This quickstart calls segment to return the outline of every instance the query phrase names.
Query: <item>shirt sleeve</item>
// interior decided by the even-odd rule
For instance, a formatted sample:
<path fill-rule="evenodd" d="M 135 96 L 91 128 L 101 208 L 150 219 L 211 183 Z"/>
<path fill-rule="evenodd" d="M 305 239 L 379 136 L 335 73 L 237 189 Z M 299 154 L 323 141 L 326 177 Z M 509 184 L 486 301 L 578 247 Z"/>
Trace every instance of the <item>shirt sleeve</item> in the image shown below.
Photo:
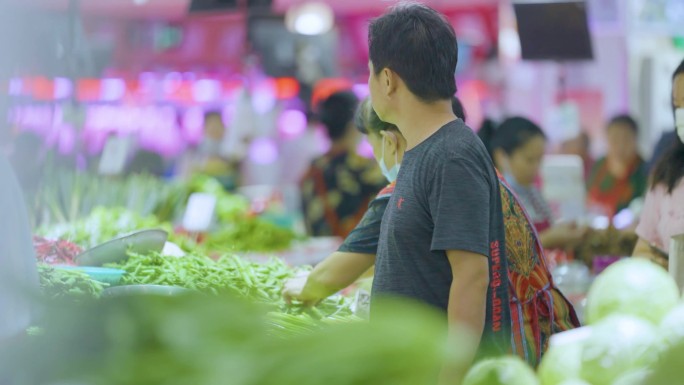
<path fill-rule="evenodd" d="M 490 223 L 492 211 L 490 173 L 481 165 L 466 159 L 456 158 L 444 161 L 436 173 L 430 185 L 429 200 L 429 209 L 434 225 L 431 249 L 435 251 L 458 250 L 489 256 Z"/>
<path fill-rule="evenodd" d="M 366 254 L 371 254 L 375 255 L 377 252 L 382 219 L 389 201 L 389 197 L 377 198 L 371 202 L 368 209 L 359 223 L 346 238 L 338 251 L 343 252 Z"/>
<path fill-rule="evenodd" d="M 658 234 L 658 224 L 660 220 L 660 209 L 664 192 L 662 186 L 657 186 L 656 188 L 649 191 L 646 196 L 639 223 L 636 232 L 639 237 L 650 243 L 654 243 L 662 246 L 663 244 Z"/>

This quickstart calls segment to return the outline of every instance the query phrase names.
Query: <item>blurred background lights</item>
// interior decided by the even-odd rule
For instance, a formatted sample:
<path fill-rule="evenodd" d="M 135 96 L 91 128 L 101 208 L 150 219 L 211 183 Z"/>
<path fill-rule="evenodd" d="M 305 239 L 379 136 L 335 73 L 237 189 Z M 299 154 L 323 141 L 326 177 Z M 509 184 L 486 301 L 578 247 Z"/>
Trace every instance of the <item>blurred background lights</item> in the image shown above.
<path fill-rule="evenodd" d="M 334 14 L 332 9 L 328 4 L 316 2 L 311 2 L 289 7 L 285 17 L 285 22 L 288 29 L 293 32 L 304 35 L 310 35 L 310 36 L 323 34 L 329 32 L 332 28 L 334 24 Z"/>
<path fill-rule="evenodd" d="M 278 158 L 278 149 L 275 141 L 269 138 L 256 138 L 251 144 L 249 150 L 249 159 L 256 164 L 262 165 L 266 165 L 275 163 Z"/>
<path fill-rule="evenodd" d="M 294 138 L 304 133 L 307 126 L 307 120 L 306 116 L 302 111 L 291 109 L 285 111 L 279 116 L 277 124 L 279 131 L 285 138 Z"/>

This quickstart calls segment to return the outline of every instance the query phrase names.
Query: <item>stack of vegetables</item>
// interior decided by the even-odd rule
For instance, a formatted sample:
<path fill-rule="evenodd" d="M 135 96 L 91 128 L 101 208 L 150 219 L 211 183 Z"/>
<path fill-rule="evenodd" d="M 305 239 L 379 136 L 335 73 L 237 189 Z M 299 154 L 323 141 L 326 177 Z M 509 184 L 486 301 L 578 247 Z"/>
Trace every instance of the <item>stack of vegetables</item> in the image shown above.
<path fill-rule="evenodd" d="M 276 258 L 265 264 L 248 261 L 236 255 L 223 256 L 217 260 L 195 253 L 179 258 L 166 257 L 156 253 L 148 255 L 131 255 L 128 260 L 121 264 L 110 264 L 109 267 L 125 270 L 124 284 L 147 284 L 177 286 L 201 292 L 215 294 L 227 293 L 269 306 L 271 310 L 272 322 L 277 331 L 303 331 L 317 328 L 321 320 L 329 321 L 354 319 L 350 310 L 351 300 L 345 297 L 337 296 L 326 299 L 313 308 L 307 308 L 297 304 L 286 304 L 282 297 L 281 293 L 285 280 L 295 275 L 304 268 L 296 269 L 287 266 L 283 261 Z"/>
<path fill-rule="evenodd" d="M 66 240 L 86 249 L 93 247 L 115 238 L 134 231 L 144 229 L 161 229 L 167 231 L 170 235 L 169 240 L 177 244 L 187 251 L 200 250 L 208 253 L 215 252 L 272 252 L 287 249 L 297 237 L 292 230 L 281 228 L 269 222 L 253 216 L 248 216 L 220 226 L 217 230 L 205 236 L 200 244 L 190 237 L 179 231 L 175 231 L 170 223 L 161 221 L 154 216 L 143 216 L 123 208 L 110 208 L 98 207 L 92 211 L 89 216 L 72 222 L 43 227 L 38 230 L 39 234 L 47 239 L 54 240 Z"/>
<path fill-rule="evenodd" d="M 76 172 L 66 169 L 59 169 L 46 172 L 42 187 L 34 203 L 30 205 L 33 210 L 33 216 L 37 226 L 47 226 L 62 223 L 71 223 L 87 216 L 98 207 L 121 207 L 144 216 L 154 215 L 161 204 L 171 199 L 176 187 L 172 184 L 151 176 L 143 175 L 132 175 L 124 178 L 104 177 L 90 173 Z"/>
<path fill-rule="evenodd" d="M 173 238 L 173 230 L 171 225 L 160 221 L 153 215 L 144 216 L 124 208 L 118 207 L 111 208 L 97 207 L 87 216 L 81 219 L 40 228 L 38 231 L 44 238 L 52 240 L 68 241 L 77 245 L 86 250 L 131 232 L 144 229 L 161 229 L 167 231 Z M 176 241 L 182 238 L 175 238 Z"/>
<path fill-rule="evenodd" d="M 510 357 L 486 361 L 472 368 L 464 385 L 661 385 L 679 382 L 681 375 L 681 355 L 684 351 L 684 308 L 677 285 L 664 269 L 644 259 L 629 258 L 612 265 L 599 276 L 592 286 L 588 295 L 587 314 L 588 328 L 582 331 L 573 331 L 551 347 L 544 357 L 538 371 L 538 377 L 520 360 Z"/>
<path fill-rule="evenodd" d="M 271 310 L 268 317 L 273 328 L 272 333 L 278 335 L 307 332 L 317 329 L 325 322 L 344 321 L 354 319 L 350 309 L 350 299 L 340 296 L 329 298 L 312 308 L 307 308 L 297 304 L 286 304 L 282 298 L 281 291 L 285 280 L 295 275 L 304 268 L 295 269 L 288 266 L 281 260 L 274 258 L 267 263 L 250 262 L 236 255 L 227 255 L 217 259 L 213 259 L 203 253 L 196 251 L 181 257 L 170 257 L 155 253 L 143 255 L 131 254 L 123 263 L 106 265 L 125 271 L 122 285 L 161 285 L 185 288 L 193 291 L 216 295 L 226 293 L 268 306 Z M 48 298 L 68 298 L 78 301 L 87 298 L 99 298 L 103 292 L 105 285 L 94 280 L 84 273 L 51 267 L 45 263 L 39 263 L 39 270 L 42 289 Z M 51 242 L 37 237 L 36 249 L 43 252 L 38 254 L 39 261 L 61 264 L 73 265 L 73 259 L 79 250 L 77 246 L 64 241 Z M 93 240 L 93 236 L 81 239 L 86 243 Z M 77 239 L 81 240 L 78 233 L 75 233 Z"/>

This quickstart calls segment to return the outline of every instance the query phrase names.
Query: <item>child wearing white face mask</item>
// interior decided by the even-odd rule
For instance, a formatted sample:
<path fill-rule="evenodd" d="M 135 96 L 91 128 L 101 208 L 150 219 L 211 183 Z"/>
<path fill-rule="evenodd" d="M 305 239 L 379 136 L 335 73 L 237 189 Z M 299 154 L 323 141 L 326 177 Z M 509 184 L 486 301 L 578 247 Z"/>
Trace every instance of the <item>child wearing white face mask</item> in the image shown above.
<path fill-rule="evenodd" d="M 647 257 L 666 266 L 667 262 L 657 250 L 667 250 L 671 237 L 680 234 L 684 234 L 684 95 L 684 62 L 683 60 L 673 74 L 672 102 L 674 111 L 676 130 L 675 142 L 657 163 L 651 177 L 651 186 L 646 198 L 642 216 L 637 231 L 639 239 L 633 255 Z"/>

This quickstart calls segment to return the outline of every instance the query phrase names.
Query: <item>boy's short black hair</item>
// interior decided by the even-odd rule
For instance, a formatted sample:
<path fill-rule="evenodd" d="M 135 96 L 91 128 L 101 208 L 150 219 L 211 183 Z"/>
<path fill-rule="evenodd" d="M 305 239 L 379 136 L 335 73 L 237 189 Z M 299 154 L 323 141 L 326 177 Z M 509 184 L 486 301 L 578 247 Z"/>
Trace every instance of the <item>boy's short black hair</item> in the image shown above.
<path fill-rule="evenodd" d="M 335 93 L 320 103 L 318 108 L 319 112 L 319 118 L 321 122 L 326 128 L 330 139 L 334 141 L 344 137 L 350 124 L 353 120 L 359 103 L 358 99 L 352 91 L 343 91 Z"/>
<path fill-rule="evenodd" d="M 376 76 L 386 67 L 397 73 L 406 84 L 410 91 L 423 101 L 429 102 L 451 98 L 456 93 L 455 74 L 458 53 L 457 42 L 454 30 L 445 17 L 433 9 L 421 4 L 403 2 L 393 7 L 385 14 L 370 23 L 368 36 L 369 44 L 369 55 Z"/>

